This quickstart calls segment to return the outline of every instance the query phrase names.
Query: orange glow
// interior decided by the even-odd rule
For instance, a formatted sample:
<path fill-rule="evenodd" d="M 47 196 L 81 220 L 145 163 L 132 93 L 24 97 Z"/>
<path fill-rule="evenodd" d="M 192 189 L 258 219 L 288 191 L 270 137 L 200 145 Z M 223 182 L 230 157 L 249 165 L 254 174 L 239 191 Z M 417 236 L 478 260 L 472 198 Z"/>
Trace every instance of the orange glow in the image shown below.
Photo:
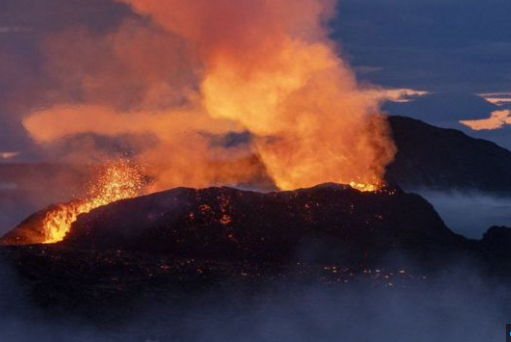
<path fill-rule="evenodd" d="M 14 158 L 18 156 L 19 156 L 20 153 L 18 152 L 0 152 L 0 159 L 2 159 L 6 160 Z"/>
<path fill-rule="evenodd" d="M 88 198 L 60 205 L 54 210 L 47 213 L 43 223 L 43 229 L 45 238 L 44 243 L 49 244 L 58 242 L 63 240 L 80 214 L 88 213 L 94 209 L 119 200 L 135 197 L 141 191 L 143 184 L 143 179 L 140 170 L 134 165 L 127 161 L 112 162 L 104 169 L 96 183 L 91 186 Z"/>
<path fill-rule="evenodd" d="M 366 184 L 351 182 L 349 185 L 353 188 L 360 191 L 365 192 L 373 192 L 378 190 L 381 188 L 381 184 L 377 183 L 371 184 Z"/>
<path fill-rule="evenodd" d="M 483 130 L 492 130 L 499 129 L 507 125 L 511 125 L 511 110 L 501 110 L 492 112 L 490 118 L 477 120 L 470 120 L 460 121 L 460 123 L 474 130 L 478 131 Z"/>
<path fill-rule="evenodd" d="M 485 93 L 477 94 L 482 97 L 487 101 L 500 106 L 500 105 L 507 104 L 511 103 L 511 93 L 508 93 L 505 92 L 501 93 Z"/>

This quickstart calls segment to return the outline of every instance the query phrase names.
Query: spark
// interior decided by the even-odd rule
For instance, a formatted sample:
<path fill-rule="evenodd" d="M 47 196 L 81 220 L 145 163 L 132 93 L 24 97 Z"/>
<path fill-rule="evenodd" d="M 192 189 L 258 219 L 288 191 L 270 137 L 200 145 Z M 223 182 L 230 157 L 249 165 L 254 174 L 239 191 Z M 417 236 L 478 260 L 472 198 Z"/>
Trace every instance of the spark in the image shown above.
<path fill-rule="evenodd" d="M 135 197 L 141 192 L 144 183 L 142 174 L 139 168 L 129 161 L 122 161 L 114 162 L 107 165 L 94 184 L 90 187 L 88 195 L 86 199 L 72 202 L 64 205 L 60 205 L 54 210 L 47 213 L 43 225 L 43 230 L 45 237 L 44 244 L 50 244 L 62 241 L 70 230 L 72 225 L 81 214 L 88 213 L 94 209 L 121 200 Z"/>

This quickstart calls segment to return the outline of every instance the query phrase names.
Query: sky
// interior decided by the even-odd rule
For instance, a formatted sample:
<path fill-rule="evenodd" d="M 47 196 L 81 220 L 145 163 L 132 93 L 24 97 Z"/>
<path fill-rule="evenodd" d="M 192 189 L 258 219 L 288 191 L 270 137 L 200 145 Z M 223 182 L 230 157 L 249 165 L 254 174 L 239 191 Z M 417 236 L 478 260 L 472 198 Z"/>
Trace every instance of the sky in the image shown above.
<path fill-rule="evenodd" d="M 406 103 L 391 103 L 383 107 L 390 113 L 414 117 L 438 126 L 459 129 L 472 136 L 491 140 L 511 150 L 511 125 L 503 125 L 500 129 L 474 131 L 459 121 L 490 118 L 495 111 L 511 109 L 510 95 L 511 89 L 511 23 L 508 19 L 511 12 L 511 1 L 502 0 L 345 0 L 340 3 L 338 18 L 334 24 L 336 37 L 341 41 L 343 51 L 348 53 L 352 65 L 356 68 L 359 79 L 390 88 L 407 88 L 428 91 L 428 95 Z"/>
<path fill-rule="evenodd" d="M 389 101 L 382 108 L 391 114 L 411 116 L 435 125 L 460 129 L 472 136 L 491 140 L 511 150 L 511 104 L 511 25 L 511 2 L 507 0 L 341 0 L 335 17 L 330 24 L 333 38 L 339 43 L 339 52 L 351 65 L 360 81 L 391 89 L 409 89 L 420 91 L 420 95 L 406 97 L 406 101 Z M 147 19 L 133 13 L 125 4 L 108 0 L 0 0 L 0 161 L 34 160 L 42 157 L 39 149 L 26 132 L 21 122 L 30 112 L 48 106 L 64 92 L 71 98 L 76 95 L 69 83 L 63 84 L 62 77 L 56 79 L 49 70 L 46 62 L 48 37 L 83 30 L 102 36 L 114 30 L 127 19 L 142 22 Z"/>

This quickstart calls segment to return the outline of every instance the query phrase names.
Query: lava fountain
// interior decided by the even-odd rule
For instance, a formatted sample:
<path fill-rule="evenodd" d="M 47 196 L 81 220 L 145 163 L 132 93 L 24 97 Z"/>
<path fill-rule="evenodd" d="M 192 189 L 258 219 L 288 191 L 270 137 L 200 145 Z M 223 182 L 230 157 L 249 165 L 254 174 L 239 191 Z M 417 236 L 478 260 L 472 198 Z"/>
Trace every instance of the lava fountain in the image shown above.
<path fill-rule="evenodd" d="M 70 230 L 72 225 L 77 219 L 80 214 L 87 213 L 94 209 L 108 204 L 117 201 L 134 197 L 140 194 L 144 183 L 142 174 L 140 170 L 136 165 L 129 161 L 117 161 L 108 164 L 100 173 L 99 177 L 90 187 L 88 195 L 83 200 L 77 200 L 64 204 L 59 205 L 54 209 L 47 212 L 43 220 L 42 228 L 44 237 L 43 243 L 48 244 L 55 243 L 63 240 L 65 236 Z"/>

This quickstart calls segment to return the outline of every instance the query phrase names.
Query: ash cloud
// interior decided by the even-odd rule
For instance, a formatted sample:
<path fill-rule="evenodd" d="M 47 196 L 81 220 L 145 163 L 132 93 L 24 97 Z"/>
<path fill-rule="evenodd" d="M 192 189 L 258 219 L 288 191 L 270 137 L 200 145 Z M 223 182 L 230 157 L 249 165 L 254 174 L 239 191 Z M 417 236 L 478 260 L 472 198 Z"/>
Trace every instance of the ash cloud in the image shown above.
<path fill-rule="evenodd" d="M 44 70 L 44 57 L 41 47 L 41 43 L 45 37 L 56 32 L 86 26 L 98 32 L 105 32 L 118 25 L 120 21 L 128 17 L 133 16 L 127 7 L 110 1 L 96 0 L 77 0 L 73 1 L 59 0 L 49 0 L 44 2 L 29 0 L 1 0 L 0 5 L 0 112 L 0 152 L 7 151 L 18 151 L 22 152 L 17 161 L 32 161 L 40 159 L 38 148 L 24 128 L 21 123 L 24 117 L 37 108 L 45 107 L 52 103 L 51 99 L 58 88 Z"/>
<path fill-rule="evenodd" d="M 313 185 L 329 181 L 374 184 L 381 179 L 385 167 L 393 158 L 394 150 L 385 120 L 378 114 L 379 99 L 359 85 L 348 65 L 336 52 L 334 43 L 329 39 L 327 23 L 335 13 L 335 0 L 309 0 L 268 2 L 252 0 L 234 5 L 228 1 L 212 4 L 206 1 L 185 4 L 181 2 L 123 1 L 137 14 L 107 32 L 100 32 L 80 27 L 47 35 L 42 51 L 46 61 L 42 68 L 53 86 L 53 92 L 47 95 L 47 105 L 31 111 L 24 121 L 24 126 L 36 142 L 43 145 L 71 135 L 92 134 L 114 137 L 126 134 L 151 134 L 158 138 L 159 144 L 137 155 L 141 163 L 160 164 L 162 169 L 154 168 L 155 190 L 184 185 L 199 187 L 217 183 L 223 171 L 211 167 L 205 172 L 207 160 L 234 160 L 256 153 L 276 185 L 282 190 Z M 249 131 L 254 139 L 241 148 L 225 148 L 211 143 L 207 136 L 236 134 Z M 248 165 L 246 170 L 240 170 L 229 183 L 247 183 L 254 172 Z"/>

